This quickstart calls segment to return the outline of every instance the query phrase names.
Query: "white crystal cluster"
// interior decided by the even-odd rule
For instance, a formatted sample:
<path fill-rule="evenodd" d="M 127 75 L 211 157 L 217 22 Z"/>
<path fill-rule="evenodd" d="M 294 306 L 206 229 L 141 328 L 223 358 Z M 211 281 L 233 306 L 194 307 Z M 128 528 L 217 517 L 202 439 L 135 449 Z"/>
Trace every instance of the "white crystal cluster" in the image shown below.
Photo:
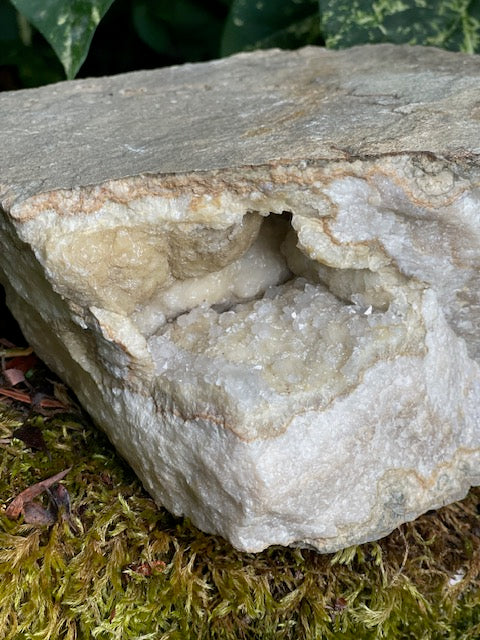
<path fill-rule="evenodd" d="M 296 278 L 283 285 L 269 287 L 261 300 L 235 304 L 233 309 L 223 312 L 202 305 L 181 316 L 149 340 L 149 347 L 154 359 L 160 387 L 165 379 L 197 387 L 197 402 L 221 392 L 225 400 L 223 411 L 232 410 L 232 423 L 241 422 L 258 437 L 264 431 L 284 428 L 290 411 L 323 410 L 335 399 L 358 385 L 365 370 L 381 359 L 388 359 L 418 351 L 425 329 L 417 314 L 405 303 L 402 309 L 393 303 L 386 312 L 369 311 L 357 306 L 343 303 L 320 284 L 314 285 L 301 278 Z M 254 428 L 259 419 L 259 412 L 265 414 L 260 427 Z M 417 306 L 420 300 L 418 295 L 413 297 Z"/>

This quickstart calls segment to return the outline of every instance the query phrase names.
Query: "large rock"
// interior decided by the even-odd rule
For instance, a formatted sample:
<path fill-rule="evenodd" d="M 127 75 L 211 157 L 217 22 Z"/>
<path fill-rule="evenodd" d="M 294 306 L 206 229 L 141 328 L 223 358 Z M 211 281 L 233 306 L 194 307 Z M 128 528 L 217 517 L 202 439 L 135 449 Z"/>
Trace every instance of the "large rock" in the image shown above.
<path fill-rule="evenodd" d="M 480 484 L 480 59 L 433 49 L 380 45 L 335 52 L 317 48 L 244 54 L 220 61 L 62 84 L 0 95 L 0 205 L 1 276 L 11 308 L 35 349 L 69 384 L 158 502 L 176 514 L 187 514 L 201 529 L 221 534 L 242 550 L 258 551 L 271 544 L 310 545 L 324 552 L 383 536 L 399 524 L 433 508 L 463 497 L 472 484 Z"/>

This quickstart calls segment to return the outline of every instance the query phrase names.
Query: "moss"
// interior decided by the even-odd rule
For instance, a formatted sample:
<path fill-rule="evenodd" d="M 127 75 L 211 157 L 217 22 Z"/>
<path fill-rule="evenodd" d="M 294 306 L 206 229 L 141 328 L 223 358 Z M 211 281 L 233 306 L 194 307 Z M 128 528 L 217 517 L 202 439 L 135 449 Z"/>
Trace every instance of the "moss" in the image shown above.
<path fill-rule="evenodd" d="M 49 418 L 35 414 L 28 419 L 41 428 L 49 451 L 33 452 L 17 439 L 1 445 L 0 494 L 5 505 L 22 489 L 69 466 L 74 467 L 63 482 L 72 497 L 74 528 L 62 520 L 50 527 L 35 527 L 0 515 L 0 624 L 5 640 L 82 639 L 162 640 L 323 639 L 475 639 L 480 637 L 480 517 L 477 512 L 480 490 L 474 488 L 466 499 L 404 525 L 379 542 L 348 548 L 334 555 L 322 555 L 306 550 L 272 547 L 257 555 L 237 552 L 223 539 L 200 532 L 185 519 L 177 519 L 154 505 L 128 467 L 120 460 L 105 437 L 82 417 L 64 414 Z M 8 438 L 26 417 L 19 409 L 0 405 L 0 438 Z"/>

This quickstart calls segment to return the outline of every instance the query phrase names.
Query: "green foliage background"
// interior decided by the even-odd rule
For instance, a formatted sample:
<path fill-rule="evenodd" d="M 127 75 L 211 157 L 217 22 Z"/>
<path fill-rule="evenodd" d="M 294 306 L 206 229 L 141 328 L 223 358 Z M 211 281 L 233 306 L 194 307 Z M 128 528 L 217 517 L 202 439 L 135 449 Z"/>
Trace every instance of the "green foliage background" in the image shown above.
<path fill-rule="evenodd" d="M 41 0 L 0 0 L 0 90 L 34 86 L 76 76 L 101 75 L 187 62 L 207 60 L 244 50 L 273 47 L 294 48 L 308 44 L 318 44 L 339 48 L 366 43 L 384 42 L 424 44 L 473 53 L 480 51 L 480 0 L 154 0 Z"/>

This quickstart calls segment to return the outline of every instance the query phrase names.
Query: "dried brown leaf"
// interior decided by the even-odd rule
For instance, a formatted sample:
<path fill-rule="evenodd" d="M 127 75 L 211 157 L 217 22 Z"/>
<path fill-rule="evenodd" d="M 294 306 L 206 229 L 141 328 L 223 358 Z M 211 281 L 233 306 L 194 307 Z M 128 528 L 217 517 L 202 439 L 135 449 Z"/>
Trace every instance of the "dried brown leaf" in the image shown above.
<path fill-rule="evenodd" d="M 21 391 L 0 387 L 0 396 L 2 396 L 28 404 L 33 403 L 29 394 Z"/>
<path fill-rule="evenodd" d="M 65 486 L 57 484 L 47 491 L 55 508 L 56 516 L 59 517 L 59 516 L 67 522 L 70 528 L 74 533 L 78 534 L 78 528 L 74 522 L 71 515 L 71 502 L 69 493 Z"/>
<path fill-rule="evenodd" d="M 51 498 L 54 503 L 57 510 L 62 510 L 65 514 L 69 516 L 71 508 L 70 497 L 68 491 L 65 486 L 58 484 L 49 489 L 49 494 Z"/>
<path fill-rule="evenodd" d="M 24 505 L 24 520 L 26 524 L 43 525 L 53 525 L 56 521 L 56 515 L 51 511 L 43 507 L 39 504 L 35 502 L 29 502 Z"/>
<path fill-rule="evenodd" d="M 8 368 L 3 371 L 3 376 L 6 380 L 11 386 L 15 386 L 20 383 L 25 382 L 25 378 L 24 373 L 20 369 L 12 368 Z"/>
<path fill-rule="evenodd" d="M 35 407 L 46 409 L 56 409 L 64 411 L 70 408 L 56 399 L 47 397 L 41 393 L 36 393 L 33 398 L 29 393 L 24 392 L 13 389 L 11 389 L 0 387 L 0 395 L 27 404 L 32 405 Z"/>
<path fill-rule="evenodd" d="M 37 426 L 28 424 L 20 427 L 13 432 L 12 436 L 21 440 L 30 448 L 47 452 L 47 447 L 41 430 Z"/>
<path fill-rule="evenodd" d="M 29 371 L 35 368 L 40 362 L 36 355 L 33 353 L 27 355 L 12 357 L 14 358 L 9 359 L 5 366 L 5 369 L 9 369 L 14 368 L 19 369 L 25 374 Z"/>
<path fill-rule="evenodd" d="M 57 474 L 35 484 L 29 487 L 16 496 L 7 508 L 5 513 L 9 519 L 16 519 L 23 512 L 27 503 L 29 503 L 53 485 L 61 480 L 68 474 L 72 467 L 69 468 Z"/>

